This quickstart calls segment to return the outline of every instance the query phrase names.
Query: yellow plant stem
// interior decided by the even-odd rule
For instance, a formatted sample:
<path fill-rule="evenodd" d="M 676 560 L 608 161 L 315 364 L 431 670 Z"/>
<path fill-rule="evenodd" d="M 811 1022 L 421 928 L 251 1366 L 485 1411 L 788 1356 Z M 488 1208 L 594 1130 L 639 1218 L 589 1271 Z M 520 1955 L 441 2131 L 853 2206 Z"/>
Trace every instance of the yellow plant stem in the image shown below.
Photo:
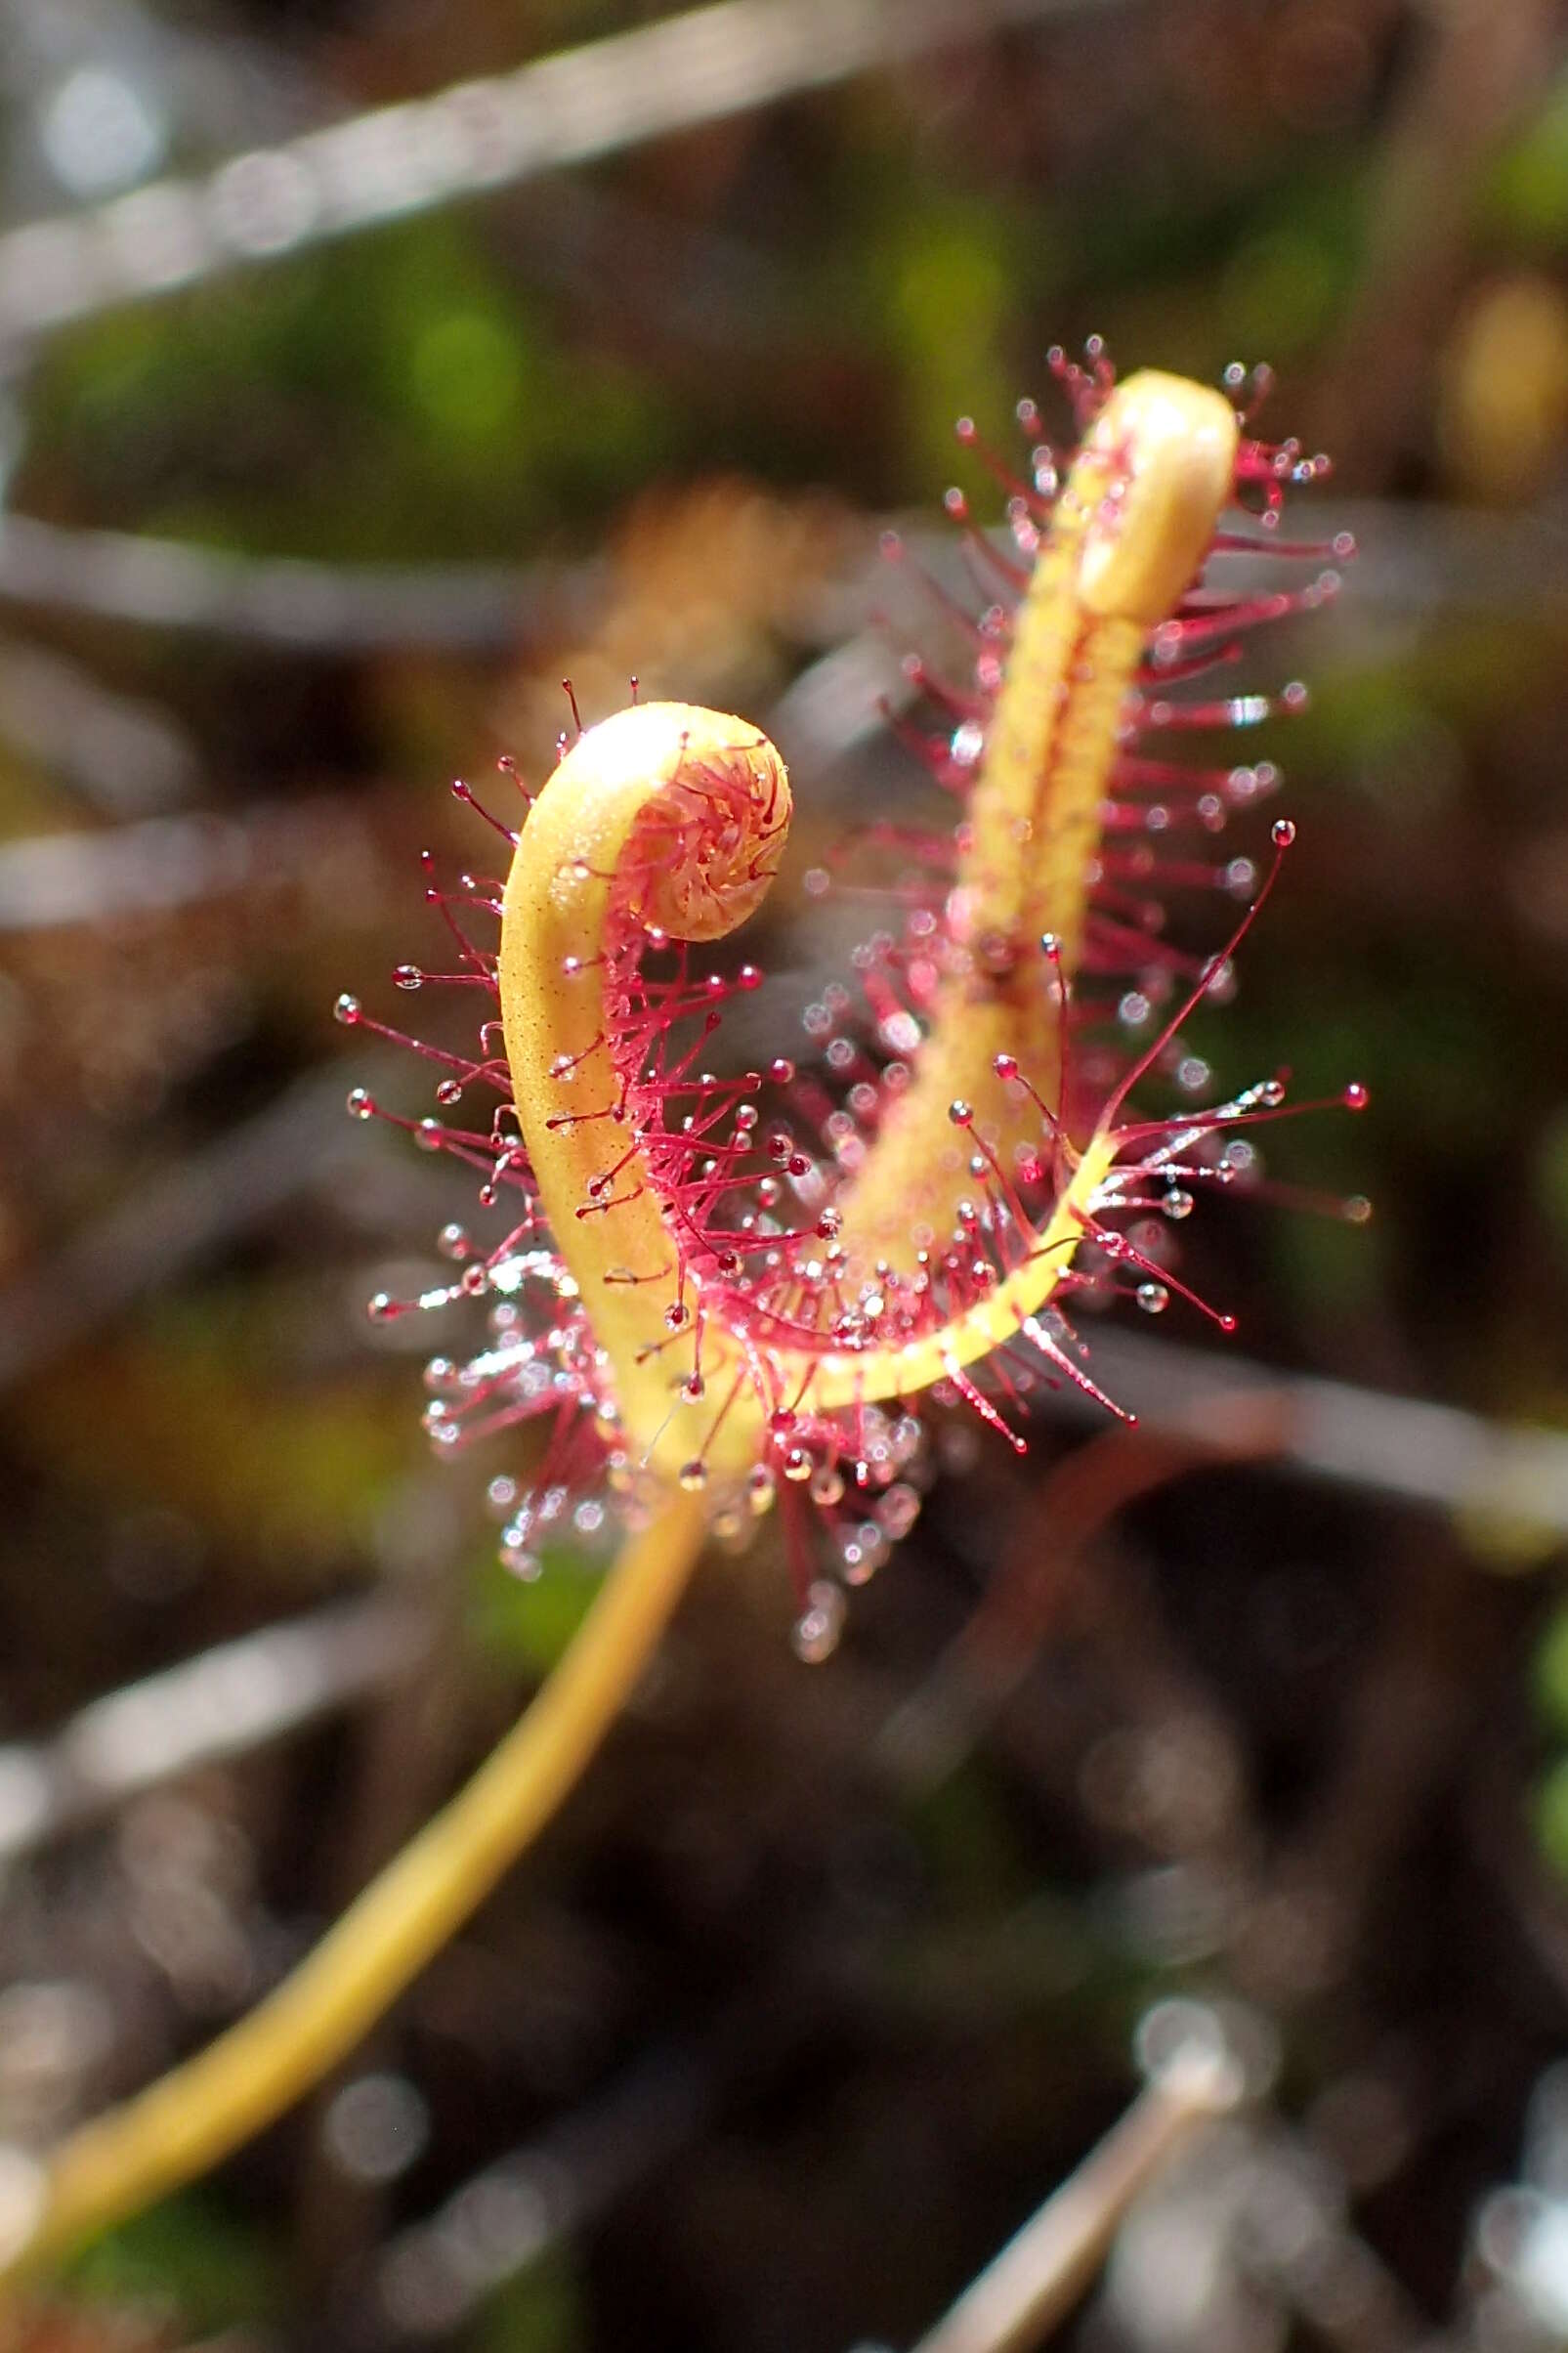
<path fill-rule="evenodd" d="M 755 1412 L 735 1414 L 713 1442 L 714 1408 L 682 1402 L 679 1388 L 697 1367 L 695 1321 L 679 1329 L 694 1294 L 665 1213 L 638 1165 L 598 1198 L 600 1173 L 640 1142 L 632 1126 L 605 1115 L 620 1084 L 611 1044 L 614 1016 L 605 954 L 622 861 L 643 859 L 640 917 L 677 941 L 705 942 L 721 937 L 754 912 L 766 895 L 787 830 L 792 802 L 784 763 L 767 738 L 742 718 L 682 704 L 636 705 L 582 733 L 540 791 L 530 814 L 506 883 L 498 978 L 508 1062 L 519 1119 L 545 1217 L 582 1295 L 598 1342 L 614 1364 L 617 1406 L 643 1463 L 669 1477 L 706 1445 L 713 1471 L 742 1472 L 756 1458 Z M 706 806 L 714 778 L 727 779 L 735 796 L 699 846 L 680 843 L 683 816 Z M 726 1370 L 708 1358 L 715 1392 Z"/>
<path fill-rule="evenodd" d="M 526 1714 L 458 1795 L 395 1858 L 288 1979 L 218 2040 L 122 2106 L 79 2127 L 46 2161 L 43 2203 L 36 2226 L 0 2279 L 57 2261 L 91 2237 L 199 2175 L 287 2109 L 346 2056 L 479 1904 L 570 1792 L 637 1681 L 687 1585 L 701 1546 L 705 1519 L 696 1499 L 675 1492 L 645 1530 L 631 1538 L 570 1647 Z"/>
<path fill-rule="evenodd" d="M 1079 451 L 1053 512 L 1014 630 L 972 795 L 950 907 L 965 960 L 944 978 L 911 1084 L 891 1107 L 873 1152 L 838 1200 L 851 1275 L 881 1262 L 908 1273 L 923 1249 L 948 1242 L 959 1203 L 971 1190 L 972 1134 L 954 1133 L 949 1106 L 961 1099 L 1006 1171 L 1040 1133 L 1036 1104 L 996 1075 L 996 1055 L 1009 1052 L 1044 1101 L 1059 1108 L 1057 987 L 1074 982 L 1085 946 L 1093 873 L 1124 707 L 1151 629 L 1168 616 L 1200 569 L 1232 484 L 1238 437 L 1236 415 L 1221 393 L 1156 371 L 1138 372 L 1113 392 Z M 1042 963 L 1040 934 L 1055 939 L 1055 969 Z"/>
<path fill-rule="evenodd" d="M 1115 1135 L 1097 1135 L 1082 1153 L 1040 1239 L 1026 1262 L 990 1292 L 959 1311 L 936 1332 L 898 1347 L 825 1356 L 811 1394 L 825 1411 L 889 1395 L 910 1396 L 981 1360 L 1013 1338 L 1021 1327 L 1046 1307 L 1072 1261 L 1118 1155 Z"/>

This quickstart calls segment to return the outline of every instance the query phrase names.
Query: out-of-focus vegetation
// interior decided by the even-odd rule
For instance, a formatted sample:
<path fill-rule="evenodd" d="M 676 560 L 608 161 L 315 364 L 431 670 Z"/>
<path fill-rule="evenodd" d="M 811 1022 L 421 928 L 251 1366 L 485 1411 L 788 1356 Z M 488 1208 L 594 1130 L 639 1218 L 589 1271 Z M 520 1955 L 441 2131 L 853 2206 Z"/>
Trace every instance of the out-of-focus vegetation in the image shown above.
<path fill-rule="evenodd" d="M 958 1429 L 921 1521 L 817 1672 L 788 1651 L 789 1585 L 771 1542 L 710 1566 L 638 1706 L 554 1831 L 336 2085 L 204 2185 L 92 2252 L 38 2320 L 38 2346 L 194 2343 L 822 2353 L 911 2341 L 1126 2102 L 1135 2021 L 1171 1994 L 1214 2000 L 1252 2058 L 1256 2102 L 1129 2214 L 1075 2334 L 1114 2353 L 1547 2346 L 1568 2331 L 1568 1637 L 1559 1598 L 1565 1482 L 1454 1498 L 1486 1424 L 1564 1425 L 1568 1389 L 1568 42 L 1544 0 L 1081 0 L 895 56 L 826 86 L 0 343 L 7 515 L 0 535 L 0 2144 L 40 2145 L 243 2008 L 457 1780 L 560 1652 L 604 1559 L 593 1530 L 523 1590 L 494 1562 L 486 1485 L 524 1467 L 507 1441 L 438 1466 L 419 1437 L 419 1361 L 465 1328 L 369 1327 L 363 1297 L 431 1280 L 435 1229 L 471 1207 L 458 1177 L 340 1116 L 366 1054 L 329 1020 L 341 986 L 395 1019 L 391 966 L 432 946 L 415 853 L 486 857 L 444 786 L 507 752 L 547 769 L 570 672 L 589 716 L 642 686 L 771 714 L 797 780 L 797 849 L 764 945 L 781 1028 L 847 961 L 855 919 L 803 920 L 798 883 L 848 820 L 916 790 L 897 749 L 866 727 L 882 647 L 931 633 L 876 537 L 985 478 L 951 443 L 961 410 L 1006 451 L 1054 341 L 1209 376 L 1237 357 L 1280 369 L 1265 426 L 1334 449 L 1337 476 L 1292 523 L 1362 545 L 1338 604 L 1250 655 L 1250 683 L 1308 675 L 1313 707 L 1255 745 L 1287 767 L 1302 843 L 1247 952 L 1240 999 L 1192 1033 L 1227 1085 L 1289 1061 L 1308 1094 L 1366 1080 L 1373 1116 L 1284 1131 L 1267 1155 L 1281 1186 L 1375 1196 L 1370 1228 L 1246 1199 L 1193 1220 L 1183 1272 L 1239 1312 L 1248 1361 L 1339 1381 L 1398 1500 L 1302 1474 L 1291 1424 L 1083 1435 L 1040 1414 L 1024 1464 Z M 0 287 L 11 229 L 657 16 L 616 4 L 0 0 Z M 41 1747 L 101 1694 L 288 1616 L 307 1626 L 275 1679 L 203 1696 L 193 1770 L 136 1773 L 171 1700 L 61 1757 Z M 349 1620 L 386 1662 L 336 1689 L 314 1612 L 360 1600 L 406 1613 Z M 1425 1457 L 1377 1409 L 1385 1393 L 1461 1409 Z M 312 1721 L 270 1739 L 267 1708 L 317 1674 Z M 422 1110 L 421 1074 L 390 1064 L 376 1091 Z M 1212 903 L 1172 914 L 1207 944 Z"/>

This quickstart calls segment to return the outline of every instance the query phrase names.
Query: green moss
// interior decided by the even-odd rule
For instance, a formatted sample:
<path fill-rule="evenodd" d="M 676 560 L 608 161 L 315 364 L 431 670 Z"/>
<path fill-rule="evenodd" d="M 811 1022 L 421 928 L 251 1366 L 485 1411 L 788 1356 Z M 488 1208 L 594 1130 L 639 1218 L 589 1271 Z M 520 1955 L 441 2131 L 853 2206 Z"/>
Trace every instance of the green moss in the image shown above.
<path fill-rule="evenodd" d="M 1568 1265 L 1568 1106 L 1559 1106 L 1552 1114 L 1536 1146 L 1533 1169 L 1533 1191 L 1560 1261 Z"/>
<path fill-rule="evenodd" d="M 1544 1723 L 1555 1733 L 1568 1738 L 1568 1604 L 1563 1604 L 1554 1611 L 1535 1651 L 1532 1680 L 1536 1708 Z M 1568 1810 L 1568 1787 L 1564 1787 L 1563 1804 Z M 1564 1826 L 1568 1829 L 1568 1812 Z"/>
<path fill-rule="evenodd" d="M 488 1663 L 505 1670 L 520 1667 L 542 1677 L 565 1652 L 598 1592 L 602 1577 L 584 1566 L 580 1557 L 560 1546 L 544 1549 L 539 1577 L 526 1581 L 509 1572 L 496 1557 L 493 1547 L 487 1547 L 474 1572 L 467 1622 L 472 1644 Z"/>
<path fill-rule="evenodd" d="M 1546 1861 L 1557 1872 L 1568 1878 L 1568 1757 L 1558 1760 L 1538 1782 L 1534 1797 L 1534 1824 L 1537 1843 Z"/>
<path fill-rule="evenodd" d="M 496 2290 L 489 2300 L 476 2338 L 477 2353 L 569 2353 L 587 2341 L 587 2320 L 579 2282 L 565 2250 L 553 2248 L 515 2279 Z"/>
<path fill-rule="evenodd" d="M 101 2238 L 74 2262 L 66 2276 L 73 2290 L 90 2300 L 121 2305 L 173 2305 L 186 2332 L 201 2334 L 269 2318 L 280 2309 L 280 2296 L 271 2255 L 258 2233 L 233 2222 L 207 2193 L 195 2191 L 165 2201 Z"/>
<path fill-rule="evenodd" d="M 1505 149 L 1494 166 L 1483 203 L 1487 225 L 1497 232 L 1555 250 L 1568 240 L 1568 82 L 1559 82 L 1528 127 Z"/>

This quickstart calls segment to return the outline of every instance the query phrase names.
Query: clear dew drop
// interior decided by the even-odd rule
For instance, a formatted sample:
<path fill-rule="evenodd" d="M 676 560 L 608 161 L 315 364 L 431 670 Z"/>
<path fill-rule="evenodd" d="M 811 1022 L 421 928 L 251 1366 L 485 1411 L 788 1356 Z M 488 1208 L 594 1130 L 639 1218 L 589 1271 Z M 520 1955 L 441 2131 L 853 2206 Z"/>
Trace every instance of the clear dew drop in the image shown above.
<path fill-rule="evenodd" d="M 342 993 L 336 999 L 333 1009 L 334 1020 L 346 1026 L 352 1026 L 360 1019 L 360 1007 L 359 1000 L 350 993 Z"/>
<path fill-rule="evenodd" d="M 450 1077 L 438 1083 L 434 1091 L 437 1102 L 445 1107 L 454 1106 L 461 1101 L 463 1091 L 462 1083 Z"/>
<path fill-rule="evenodd" d="M 1275 820 L 1271 828 L 1271 839 L 1277 847 L 1282 849 L 1290 847 L 1296 839 L 1296 828 L 1294 822 L 1289 819 L 1282 818 Z"/>
<path fill-rule="evenodd" d="M 797 1445 L 789 1448 L 784 1455 L 783 1469 L 784 1477 L 795 1484 L 811 1478 L 813 1468 L 812 1458 L 806 1447 Z"/>
<path fill-rule="evenodd" d="M 758 1465 L 748 1475 L 746 1484 L 747 1503 L 752 1514 L 760 1518 L 770 1510 L 775 1502 L 777 1489 L 773 1473 L 765 1465 Z"/>
<path fill-rule="evenodd" d="M 868 1582 L 874 1573 L 875 1562 L 869 1559 L 860 1541 L 858 1531 L 851 1531 L 840 1546 L 839 1572 L 846 1586 L 858 1587 Z"/>
<path fill-rule="evenodd" d="M 1157 1281 L 1149 1280 L 1139 1284 L 1135 1293 L 1137 1306 L 1149 1315 L 1163 1313 L 1169 1304 L 1169 1293 L 1165 1285 Z"/>
<path fill-rule="evenodd" d="M 1182 1221 L 1192 1214 L 1194 1207 L 1194 1197 L 1190 1191 L 1178 1186 L 1173 1186 L 1165 1194 L 1162 1204 L 1164 1215 L 1172 1221 Z"/>
<path fill-rule="evenodd" d="M 394 983 L 399 989 L 411 992 L 416 991 L 422 986 L 423 975 L 419 968 L 409 963 L 403 963 L 396 966 L 393 975 Z"/>
<path fill-rule="evenodd" d="M 842 1628 L 845 1611 L 843 1596 L 836 1587 L 820 1580 L 809 1588 L 806 1607 L 793 1626 L 790 1640 L 796 1655 L 807 1664 L 821 1663 L 830 1656 L 836 1647 Z"/>
<path fill-rule="evenodd" d="M 708 1475 L 705 1465 L 699 1459 L 694 1458 L 681 1466 L 677 1476 L 678 1484 L 685 1491 L 694 1493 L 701 1491 L 707 1484 Z"/>
<path fill-rule="evenodd" d="M 951 740 L 951 755 L 955 765 L 964 768 L 972 767 L 979 758 L 984 747 L 984 731 L 979 722 L 971 719 L 965 721 L 956 728 Z"/>
<path fill-rule="evenodd" d="M 537 1554 L 530 1549 L 526 1540 L 526 1531 L 521 1521 L 513 1521 L 503 1532 L 499 1548 L 499 1557 L 502 1563 L 510 1572 L 524 1582 L 533 1582 L 540 1576 L 542 1563 Z"/>
<path fill-rule="evenodd" d="M 876 1509 L 877 1523 L 888 1540 L 897 1541 L 909 1533 L 918 1517 L 922 1501 L 917 1489 L 906 1481 L 900 1481 L 890 1486 Z"/>
<path fill-rule="evenodd" d="M 355 1088 L 348 1094 L 346 1107 L 350 1116 L 358 1119 L 366 1120 L 374 1116 L 375 1104 L 369 1093 L 363 1088 Z"/>
<path fill-rule="evenodd" d="M 842 1534 L 839 1546 L 840 1559 L 839 1572 L 846 1586 L 858 1587 L 867 1584 L 887 1559 L 891 1549 L 887 1536 L 875 1521 L 867 1520 Z"/>

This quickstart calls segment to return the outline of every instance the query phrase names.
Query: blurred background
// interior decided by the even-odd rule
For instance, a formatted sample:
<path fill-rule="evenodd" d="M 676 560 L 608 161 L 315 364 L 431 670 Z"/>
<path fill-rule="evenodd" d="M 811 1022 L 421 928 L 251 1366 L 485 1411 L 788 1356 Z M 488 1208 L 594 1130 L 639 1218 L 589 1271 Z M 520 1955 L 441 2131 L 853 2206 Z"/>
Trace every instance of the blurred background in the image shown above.
<path fill-rule="evenodd" d="M 1145 1416 L 1136 1433 L 1041 1406 L 1025 1462 L 955 1425 L 918 1527 L 808 1669 L 774 1535 L 705 1570 L 651 1683 L 557 1825 L 336 2083 L 224 2168 L 84 2257 L 28 2341 L 70 2348 L 471 2345 L 497 2353 L 826 2353 L 910 2344 L 1125 2107 L 1171 2002 L 1206 2003 L 1245 2064 L 1250 2101 L 1137 2202 L 1064 2334 L 1092 2353 L 1534 2351 L 1568 2338 L 1568 26 L 1541 0 L 750 0 L 683 19 L 612 0 L 0 0 L 0 2143 L 37 2147 L 210 2034 L 276 1977 L 508 1725 L 571 1634 L 605 1561 L 592 1517 L 528 1587 L 497 1565 L 489 1484 L 527 1472 L 517 1440 L 437 1464 L 419 1431 L 422 1356 L 474 1339 L 462 1316 L 372 1328 L 363 1300 L 438 1280 L 437 1228 L 473 1208 L 463 1175 L 342 1115 L 351 1084 L 422 1112 L 429 1075 L 331 1023 L 340 988 L 396 1021 L 393 965 L 437 955 L 416 854 L 485 862 L 448 781 L 550 766 L 569 673 L 588 718 L 644 690 L 720 703 L 770 723 L 796 778 L 797 844 L 761 945 L 780 1052 L 873 918 L 798 886 L 857 815 L 922 790 L 874 707 L 933 622 L 876 547 L 889 521 L 933 541 L 948 482 L 994 505 L 951 425 L 967 410 L 1008 453 L 1055 341 L 1203 375 L 1267 358 L 1281 380 L 1259 426 L 1336 456 L 1293 528 L 1361 545 L 1335 606 L 1253 644 L 1248 684 L 1310 678 L 1311 707 L 1246 744 L 1283 766 L 1302 843 L 1247 952 L 1238 1002 L 1192 1032 L 1227 1088 L 1288 1061 L 1309 1093 L 1368 1083 L 1370 1117 L 1301 1122 L 1269 1142 L 1279 1187 L 1374 1196 L 1369 1227 L 1265 1199 L 1211 1202 L 1184 1233 L 1184 1273 L 1241 1318 L 1228 1346 L 1179 1312 L 1096 1326 L 1096 1372 Z M 1223 854 L 1258 856 L 1268 817 L 1240 813 Z M 1173 920 L 1210 944 L 1225 904 L 1197 898 Z"/>

